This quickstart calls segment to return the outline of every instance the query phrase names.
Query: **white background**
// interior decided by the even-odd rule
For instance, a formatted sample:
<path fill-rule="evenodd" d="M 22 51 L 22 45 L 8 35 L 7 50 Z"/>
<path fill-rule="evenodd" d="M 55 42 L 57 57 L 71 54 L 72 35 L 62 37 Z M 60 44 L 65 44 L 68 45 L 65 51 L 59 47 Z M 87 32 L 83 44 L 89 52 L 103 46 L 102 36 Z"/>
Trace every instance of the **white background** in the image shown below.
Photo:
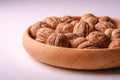
<path fill-rule="evenodd" d="M 22 0 L 18 1 L 11 0 L 0 0 L 0 80 L 120 80 L 120 68 L 116 69 L 99 71 L 89 71 L 71 70 L 58 68 L 54 67 L 38 62 L 31 57 L 24 49 L 22 45 L 22 37 L 25 30 L 28 27 L 35 22 L 41 20 L 46 17 L 50 16 L 54 16 L 73 15 L 81 15 L 87 13 L 92 13 L 98 16 L 105 15 L 107 15 L 111 17 L 120 18 L 120 0 L 68 0 L 64 1 L 64 0 L 59 1 L 55 0 L 38 0 L 40 1 L 35 0 L 31 1 L 27 0 L 26 1 Z"/>

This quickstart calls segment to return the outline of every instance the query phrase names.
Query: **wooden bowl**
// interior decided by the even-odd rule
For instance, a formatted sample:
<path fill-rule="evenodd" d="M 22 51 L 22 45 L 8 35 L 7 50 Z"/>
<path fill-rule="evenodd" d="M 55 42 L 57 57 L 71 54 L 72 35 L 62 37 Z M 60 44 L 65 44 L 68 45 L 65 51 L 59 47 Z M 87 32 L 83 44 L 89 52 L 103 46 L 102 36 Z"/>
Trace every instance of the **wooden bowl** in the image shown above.
<path fill-rule="evenodd" d="M 106 48 L 102 49 L 83 49 L 69 48 L 59 47 L 43 44 L 45 43 L 41 43 L 36 41 L 30 36 L 29 32 L 30 26 L 25 32 L 23 38 L 23 45 L 26 51 L 33 57 L 39 61 L 47 64 L 59 67 L 71 69 L 76 69 L 87 70 L 91 70 L 106 69 L 120 67 L 120 48 L 116 48 L 110 49 Z M 118 19 L 112 18 L 117 26 L 118 26 L 119 29 L 120 27 L 120 19 Z"/>

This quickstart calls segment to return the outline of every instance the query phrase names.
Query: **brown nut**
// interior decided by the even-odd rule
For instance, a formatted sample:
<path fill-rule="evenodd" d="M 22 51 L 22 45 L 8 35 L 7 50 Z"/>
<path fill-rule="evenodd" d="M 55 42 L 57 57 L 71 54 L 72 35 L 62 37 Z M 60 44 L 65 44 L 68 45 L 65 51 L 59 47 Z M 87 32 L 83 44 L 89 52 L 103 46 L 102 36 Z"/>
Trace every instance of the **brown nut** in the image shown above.
<path fill-rule="evenodd" d="M 83 42 L 87 41 L 86 38 L 82 37 L 78 37 L 76 38 L 71 40 L 70 43 L 72 48 L 77 48 L 79 44 L 83 43 Z"/>
<path fill-rule="evenodd" d="M 83 20 L 83 21 L 90 17 L 96 17 L 92 14 L 88 13 L 86 14 L 85 14 L 81 16 L 81 20 Z"/>
<path fill-rule="evenodd" d="M 110 42 L 111 41 L 109 37 L 103 33 L 102 32 L 94 31 L 95 32 L 91 32 L 86 38 L 87 39 L 91 42 L 93 42 L 94 43 L 96 47 L 105 48 L 107 48 Z"/>
<path fill-rule="evenodd" d="M 56 17 L 48 17 L 43 20 L 43 21 L 50 25 L 52 29 L 56 29 L 57 25 L 60 23 L 60 19 Z"/>
<path fill-rule="evenodd" d="M 84 43 L 79 44 L 77 48 L 82 49 L 91 49 L 95 48 L 93 49 L 97 48 L 94 42 L 87 41 L 83 42 Z"/>
<path fill-rule="evenodd" d="M 77 38 L 79 36 L 77 34 L 69 33 L 65 33 L 66 37 L 67 35 L 68 40 L 71 40 Z"/>
<path fill-rule="evenodd" d="M 104 16 L 99 18 L 99 22 L 103 22 L 104 21 L 109 22 L 113 22 L 111 18 L 107 16 Z"/>
<path fill-rule="evenodd" d="M 68 23 L 74 20 L 74 18 L 70 16 L 64 16 L 60 18 L 61 22 L 65 22 Z"/>
<path fill-rule="evenodd" d="M 31 24 L 30 31 L 30 35 L 35 39 L 36 38 L 36 34 L 39 29 L 42 28 L 46 27 L 51 28 L 49 27 L 51 26 L 46 23 L 41 21 L 36 23 L 32 25 Z"/>
<path fill-rule="evenodd" d="M 36 35 L 36 39 L 35 40 L 39 42 L 45 43 L 46 41 L 46 40 L 50 34 L 54 32 L 54 30 L 49 28 L 41 28 L 37 31 Z"/>
<path fill-rule="evenodd" d="M 110 28 L 106 29 L 104 33 L 110 38 L 111 38 L 112 32 L 114 29 Z"/>
<path fill-rule="evenodd" d="M 89 17 L 84 20 L 84 21 L 93 25 L 94 27 L 97 23 L 98 21 L 98 18 L 96 17 Z"/>
<path fill-rule="evenodd" d="M 67 38 L 64 34 L 60 33 L 53 33 L 50 35 L 49 36 L 47 39 L 46 44 L 52 45 L 55 46 L 65 47 L 69 47 L 69 42 Z"/>
<path fill-rule="evenodd" d="M 86 22 L 82 21 L 78 23 L 74 26 L 74 28 L 73 33 L 76 34 L 81 37 L 85 37 L 91 32 L 95 30 L 94 26 Z"/>
<path fill-rule="evenodd" d="M 69 23 L 72 24 L 74 27 L 79 21 L 78 20 L 74 20 Z"/>
<path fill-rule="evenodd" d="M 57 27 L 56 26 L 56 30 L 57 30 L 61 33 L 69 33 L 73 32 L 73 28 L 74 28 L 72 24 L 66 23 L 59 23 Z"/>
<path fill-rule="evenodd" d="M 109 22 L 107 22 L 103 21 L 105 22 L 100 22 L 95 25 L 96 30 L 103 32 L 108 28 L 116 28 L 116 27 L 113 23 Z"/>
<path fill-rule="evenodd" d="M 109 44 L 109 48 L 115 48 L 120 47 L 120 38 L 114 40 Z"/>
<path fill-rule="evenodd" d="M 118 38 L 120 38 L 120 29 L 114 29 L 112 32 L 111 38 L 113 39 L 111 40 Z"/>

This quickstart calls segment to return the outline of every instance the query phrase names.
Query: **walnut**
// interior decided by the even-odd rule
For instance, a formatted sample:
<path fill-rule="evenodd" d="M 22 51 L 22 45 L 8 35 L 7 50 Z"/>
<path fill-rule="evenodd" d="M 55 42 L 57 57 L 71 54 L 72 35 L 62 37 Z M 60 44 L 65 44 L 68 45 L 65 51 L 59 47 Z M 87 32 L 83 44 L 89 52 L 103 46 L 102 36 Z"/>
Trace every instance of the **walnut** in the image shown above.
<path fill-rule="evenodd" d="M 89 14 L 85 14 L 81 16 L 81 20 L 83 20 L 83 21 L 90 17 L 96 17 L 92 14 L 88 13 Z"/>
<path fill-rule="evenodd" d="M 78 20 L 74 20 L 69 23 L 72 24 L 74 27 L 79 21 Z"/>
<path fill-rule="evenodd" d="M 86 22 L 83 21 L 78 23 L 74 26 L 73 34 L 74 33 L 81 37 L 85 37 L 91 32 L 95 30 L 94 26 Z"/>
<path fill-rule="evenodd" d="M 65 47 L 69 47 L 69 42 L 67 38 L 64 34 L 60 33 L 53 33 L 50 35 L 49 36 L 47 39 L 46 44 L 52 45 L 55 46 Z"/>
<path fill-rule="evenodd" d="M 66 37 L 67 35 L 68 40 L 71 40 L 77 38 L 79 36 L 77 34 L 69 33 L 65 33 Z"/>
<path fill-rule="evenodd" d="M 84 21 L 88 23 L 93 25 L 94 27 L 97 23 L 98 21 L 98 18 L 96 17 L 89 17 L 84 20 Z"/>
<path fill-rule="evenodd" d="M 83 42 L 87 41 L 86 38 L 82 37 L 78 37 L 76 38 L 71 40 L 70 43 L 72 48 L 77 48 L 79 44 L 83 43 Z"/>
<path fill-rule="evenodd" d="M 45 43 L 47 38 L 48 38 L 49 35 L 55 31 L 49 28 L 42 28 L 38 30 L 36 34 L 36 39 L 35 40 L 39 42 Z"/>
<path fill-rule="evenodd" d="M 112 33 L 114 29 L 110 28 L 106 29 L 104 33 L 110 38 L 111 38 Z"/>
<path fill-rule="evenodd" d="M 108 45 L 110 42 L 111 41 L 109 37 L 103 33 L 102 32 L 94 31 L 95 32 L 91 32 L 86 38 L 87 39 L 91 42 L 93 42 L 94 43 L 96 47 L 104 48 L 108 47 Z"/>
<path fill-rule="evenodd" d="M 104 21 L 109 22 L 113 22 L 111 18 L 107 16 L 104 16 L 99 18 L 99 22 L 103 22 Z"/>
<path fill-rule="evenodd" d="M 62 33 L 68 33 L 73 32 L 73 28 L 74 28 L 72 24 L 66 23 L 59 23 L 56 29 L 57 30 Z"/>
<path fill-rule="evenodd" d="M 120 28 L 118 29 L 114 29 L 112 32 L 111 38 L 113 39 L 120 38 Z"/>
<path fill-rule="evenodd" d="M 51 26 L 52 29 L 56 29 L 57 25 L 60 23 L 60 19 L 56 17 L 48 17 L 43 20 L 43 21 L 47 23 Z"/>
<path fill-rule="evenodd" d="M 95 49 L 99 47 L 96 47 L 96 46 L 94 42 L 86 41 L 84 42 L 80 44 L 79 44 L 77 48 L 82 49 Z"/>
<path fill-rule="evenodd" d="M 70 16 L 64 16 L 60 18 L 61 22 L 65 22 L 68 23 L 74 20 L 74 18 Z"/>
<path fill-rule="evenodd" d="M 114 40 L 109 44 L 109 48 L 113 48 L 120 47 L 120 38 Z"/>
<path fill-rule="evenodd" d="M 30 35 L 35 39 L 36 38 L 36 34 L 39 29 L 45 27 L 51 28 L 49 27 L 51 26 L 46 23 L 41 21 L 38 22 L 30 26 Z"/>
<path fill-rule="evenodd" d="M 100 22 L 95 25 L 96 30 L 103 32 L 108 28 L 116 28 L 116 27 L 113 23 L 109 22 L 107 22 L 103 21 L 105 22 Z"/>

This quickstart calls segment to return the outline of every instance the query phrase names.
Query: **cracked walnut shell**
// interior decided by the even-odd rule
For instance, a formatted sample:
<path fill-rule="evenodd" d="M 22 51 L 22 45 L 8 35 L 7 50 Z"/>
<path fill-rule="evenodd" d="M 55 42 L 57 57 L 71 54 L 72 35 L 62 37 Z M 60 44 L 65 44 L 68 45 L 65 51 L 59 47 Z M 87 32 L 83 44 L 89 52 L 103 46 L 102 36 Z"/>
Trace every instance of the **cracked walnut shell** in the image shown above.
<path fill-rule="evenodd" d="M 42 28 L 46 27 L 50 28 L 50 24 L 49 26 L 47 23 L 40 21 L 30 26 L 31 28 L 30 29 L 30 33 L 33 38 L 36 38 L 36 34 L 39 29 Z"/>
<path fill-rule="evenodd" d="M 61 33 L 68 33 L 73 32 L 73 28 L 74 28 L 72 24 L 66 23 L 59 23 L 57 27 L 56 26 L 56 30 L 57 30 Z"/>
<path fill-rule="evenodd" d="M 51 27 L 52 29 L 56 29 L 57 25 L 60 23 L 60 19 L 57 17 L 53 17 L 55 16 L 51 17 L 48 17 L 43 20 L 44 22 L 48 23 Z"/>
<path fill-rule="evenodd" d="M 69 43 L 68 39 L 64 34 L 60 33 L 53 33 L 50 35 L 49 36 L 47 39 L 46 44 L 52 45 L 55 46 L 65 47 L 69 47 Z"/>
<path fill-rule="evenodd" d="M 91 42 L 93 42 L 94 43 L 96 47 L 105 48 L 107 48 L 110 42 L 111 41 L 109 37 L 103 33 L 102 32 L 94 31 L 95 32 L 91 32 L 86 38 L 87 39 Z"/>
<path fill-rule="evenodd" d="M 96 30 L 103 32 L 108 28 L 113 28 L 113 29 L 117 27 L 112 23 L 110 22 L 106 22 L 104 21 L 105 22 L 100 22 L 95 25 Z"/>
<path fill-rule="evenodd" d="M 82 22 L 77 23 L 74 27 L 73 33 L 76 34 L 81 37 L 85 37 L 91 32 L 95 30 L 94 26 L 86 22 L 82 21 Z"/>
<path fill-rule="evenodd" d="M 45 43 L 47 38 L 48 38 L 49 35 L 54 32 L 54 30 L 49 28 L 41 28 L 41 30 L 40 28 L 36 34 L 36 39 L 35 40 L 39 42 Z"/>

